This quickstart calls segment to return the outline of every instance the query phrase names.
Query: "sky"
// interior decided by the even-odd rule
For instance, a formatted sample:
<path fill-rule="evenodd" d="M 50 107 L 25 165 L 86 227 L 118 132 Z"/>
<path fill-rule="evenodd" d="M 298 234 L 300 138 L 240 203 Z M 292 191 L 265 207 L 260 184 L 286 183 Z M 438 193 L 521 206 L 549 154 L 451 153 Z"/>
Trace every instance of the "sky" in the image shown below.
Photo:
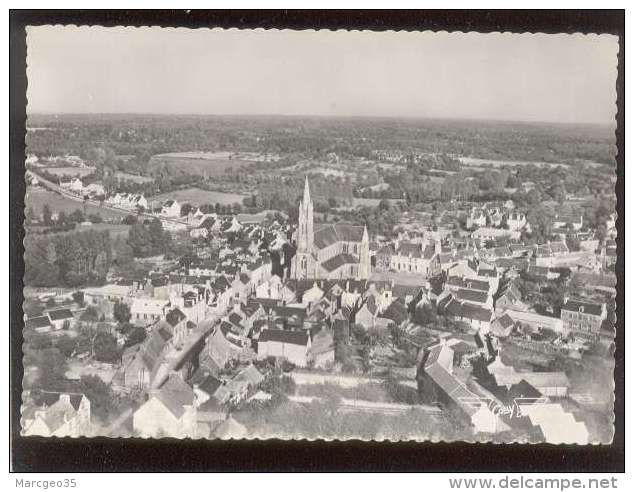
<path fill-rule="evenodd" d="M 305 115 L 455 118 L 586 123 L 613 123 L 615 115 L 618 37 L 606 35 L 550 35 L 544 34 L 413 32 L 250 30 L 44 26 L 27 28 L 28 113 L 286 114 Z"/>

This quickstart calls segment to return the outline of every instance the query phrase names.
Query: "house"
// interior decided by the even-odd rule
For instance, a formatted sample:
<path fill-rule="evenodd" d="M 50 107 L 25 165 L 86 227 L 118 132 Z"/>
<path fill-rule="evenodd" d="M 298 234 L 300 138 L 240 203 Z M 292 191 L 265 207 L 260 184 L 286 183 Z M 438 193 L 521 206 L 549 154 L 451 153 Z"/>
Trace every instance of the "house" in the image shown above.
<path fill-rule="evenodd" d="M 133 431 L 142 437 L 159 437 L 166 436 L 178 438 L 194 437 L 196 432 L 196 418 L 195 395 L 193 390 L 179 375 L 171 374 L 161 388 L 151 393 L 148 400 L 133 414 Z"/>
<path fill-rule="evenodd" d="M 89 195 L 94 196 L 104 196 L 105 194 L 105 189 L 103 185 L 98 183 L 92 183 L 84 187 L 83 192 Z"/>
<path fill-rule="evenodd" d="M 466 229 L 471 229 L 479 227 L 485 227 L 487 222 L 487 217 L 483 210 L 478 208 L 473 208 L 471 213 L 467 219 L 466 224 Z"/>
<path fill-rule="evenodd" d="M 74 316 L 70 310 L 70 309 L 65 308 L 61 309 L 52 310 L 47 313 L 51 325 L 54 330 L 61 330 L 64 326 L 64 324 L 67 324 L 69 328 L 72 328 L 74 324 Z"/>
<path fill-rule="evenodd" d="M 36 395 L 30 393 L 22 413 L 22 434 L 29 436 L 60 437 L 83 437 L 88 436 L 92 433 L 90 401 L 83 393 L 66 393 L 43 391 Z"/>
<path fill-rule="evenodd" d="M 474 330 L 479 331 L 488 332 L 493 317 L 493 313 L 492 309 L 487 308 L 467 302 L 462 302 L 455 299 L 451 296 L 439 304 L 439 308 L 448 316 L 457 321 L 461 321 L 469 324 Z"/>
<path fill-rule="evenodd" d="M 507 309 L 499 314 L 507 315 L 511 318 L 516 326 L 528 328 L 533 332 L 538 332 L 544 329 L 547 329 L 560 334 L 566 335 L 561 319 L 553 316 L 548 316 L 529 311 L 521 311 L 513 309 Z"/>
<path fill-rule="evenodd" d="M 561 404 L 557 403 L 540 403 L 536 404 L 523 404 L 519 406 L 521 414 L 528 417 L 532 424 L 539 427 L 544 437 L 544 441 L 550 444 L 575 444 L 584 445 L 589 443 L 589 434 L 586 426 L 582 421 L 577 421 L 573 414 L 564 410 Z"/>
<path fill-rule="evenodd" d="M 174 308 L 165 314 L 165 322 L 169 331 L 172 335 L 172 343 L 176 346 L 181 346 L 189 332 L 189 329 L 187 321 L 187 316 L 178 308 Z"/>
<path fill-rule="evenodd" d="M 181 206 L 176 200 L 170 199 L 164 202 L 161 207 L 160 215 L 167 217 L 174 218 L 180 218 L 181 214 Z"/>
<path fill-rule="evenodd" d="M 469 290 L 491 294 L 493 294 L 493 286 L 486 280 L 479 280 L 465 277 L 451 276 L 445 281 L 445 288 L 452 292 L 456 292 L 459 290 Z"/>
<path fill-rule="evenodd" d="M 569 250 L 565 242 L 561 241 L 550 241 L 545 244 L 535 246 L 534 256 L 536 265 L 543 267 L 554 267 L 557 263 L 557 258 L 565 255 L 569 253 Z"/>
<path fill-rule="evenodd" d="M 335 359 L 335 346 L 333 332 L 327 329 L 322 329 L 313 337 L 309 354 L 309 359 L 315 368 L 326 369 L 330 369 L 334 365 Z"/>
<path fill-rule="evenodd" d="M 564 371 L 543 372 L 517 371 L 513 366 L 505 364 L 499 354 L 487 367 L 488 371 L 495 380 L 496 385 L 510 387 L 519 383 L 524 380 L 539 391 L 543 395 L 550 397 L 567 397 L 571 385 Z"/>
<path fill-rule="evenodd" d="M 294 331 L 271 329 L 264 329 L 260 334 L 257 345 L 257 354 L 259 359 L 263 359 L 268 357 L 285 358 L 290 362 L 300 367 L 307 366 L 309 358 L 309 351 L 311 347 L 311 341 L 307 332 L 303 331 Z"/>
<path fill-rule="evenodd" d="M 525 311 L 529 309 L 529 306 L 522 301 L 522 295 L 518 287 L 513 282 L 509 282 L 502 286 L 495 299 L 495 309 L 496 313 L 501 313 L 509 309 L 520 311 Z"/>
<path fill-rule="evenodd" d="M 67 182 L 61 182 L 60 185 L 63 188 L 67 189 L 72 192 L 76 194 L 81 194 L 83 190 L 83 185 L 82 181 L 78 178 L 74 178 Z"/>
<path fill-rule="evenodd" d="M 583 228 L 583 215 L 569 214 L 558 214 L 553 221 L 552 225 L 553 229 L 566 228 L 570 225 L 575 232 Z"/>
<path fill-rule="evenodd" d="M 231 416 L 230 416 L 213 430 L 213 436 L 218 439 L 224 440 L 231 439 L 245 439 L 248 435 L 248 431 L 246 427 L 238 422 Z"/>
<path fill-rule="evenodd" d="M 398 244 L 397 252 L 391 257 L 390 264 L 390 269 L 393 271 L 402 272 L 419 273 L 429 277 L 434 277 L 440 273 L 440 259 L 436 252 L 434 244 L 428 244 L 424 248 L 422 244 L 403 241 Z"/>
<path fill-rule="evenodd" d="M 500 276 L 495 266 L 480 260 L 475 257 L 464 262 L 459 262 L 448 269 L 448 278 L 454 276 L 460 277 L 467 279 L 485 281 L 489 283 L 489 292 L 493 293 L 498 290 Z"/>
<path fill-rule="evenodd" d="M 600 334 L 602 323 L 607 317 L 607 309 L 605 303 L 598 303 L 587 301 L 566 299 L 564 304 L 561 309 L 561 319 L 564 331 L 583 338 L 597 338 Z"/>
<path fill-rule="evenodd" d="M 107 284 L 100 287 L 92 287 L 83 289 L 84 299 L 87 304 L 97 305 L 104 301 L 113 302 L 122 302 L 132 293 L 132 285 Z"/>
<path fill-rule="evenodd" d="M 228 335 L 218 326 L 207 339 L 204 347 L 199 357 L 199 362 L 200 366 L 206 368 L 212 374 L 217 376 L 230 360 L 238 359 L 245 349 L 242 344 L 241 341 Z"/>
<path fill-rule="evenodd" d="M 471 237 L 481 242 L 486 241 L 492 241 L 506 238 L 518 240 L 522 235 L 520 231 L 513 231 L 509 229 L 498 229 L 494 227 L 480 227 L 471 233 Z"/>
<path fill-rule="evenodd" d="M 419 374 L 423 394 L 432 402 L 436 402 L 451 411 L 456 417 L 470 425 L 475 433 L 494 433 L 509 429 L 490 408 L 487 401 L 470 389 L 453 374 L 454 350 L 444 341 L 425 350 Z M 474 382 L 472 388 L 479 386 Z"/>
<path fill-rule="evenodd" d="M 454 292 L 454 298 L 460 302 L 465 302 L 480 306 L 488 309 L 492 309 L 493 305 L 493 301 L 491 297 L 488 292 L 484 292 L 475 290 L 467 289 L 459 289 Z"/>
<path fill-rule="evenodd" d="M 391 266 L 391 261 L 392 257 L 396 254 L 396 252 L 391 244 L 387 244 L 380 248 L 376 253 L 374 257 L 375 259 L 375 263 L 374 267 L 377 272 L 385 272 L 390 270 Z"/>
<path fill-rule="evenodd" d="M 523 212 L 513 211 L 508 216 L 507 221 L 507 225 L 509 230 L 516 231 L 521 231 L 526 226 L 527 222 L 526 216 Z"/>
<path fill-rule="evenodd" d="M 359 325 L 367 330 L 375 327 L 375 322 L 377 317 L 379 313 L 377 305 L 374 296 L 368 296 L 365 300 L 361 306 L 354 315 L 354 320 L 355 324 Z"/>
<path fill-rule="evenodd" d="M 159 299 L 144 297 L 135 297 L 130 307 L 131 317 L 131 322 L 139 326 L 147 326 L 158 321 L 164 317 L 170 305 L 169 301 L 165 299 Z"/>
<path fill-rule="evenodd" d="M 25 322 L 25 328 L 30 330 L 34 330 L 39 333 L 45 333 L 51 331 L 52 327 L 51 321 L 48 316 L 44 315 L 45 316 L 39 316 L 28 318 Z"/>
<path fill-rule="evenodd" d="M 505 338 L 509 336 L 512 332 L 515 326 L 515 322 L 507 313 L 497 318 L 491 323 L 490 332 L 494 335 L 499 338 Z"/>

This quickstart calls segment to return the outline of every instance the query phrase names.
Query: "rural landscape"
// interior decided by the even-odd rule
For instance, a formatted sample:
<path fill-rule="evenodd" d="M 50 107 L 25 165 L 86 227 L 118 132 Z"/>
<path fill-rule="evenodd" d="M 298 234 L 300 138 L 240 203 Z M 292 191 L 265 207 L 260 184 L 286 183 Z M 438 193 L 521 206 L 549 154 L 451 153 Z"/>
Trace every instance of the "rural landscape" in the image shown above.
<path fill-rule="evenodd" d="M 25 137 L 23 323 L 10 329 L 23 336 L 21 430 L 22 436 L 207 439 L 298 439 L 577 444 L 609 444 L 614 436 L 614 387 L 617 293 L 617 176 L 613 93 L 617 44 L 612 37 L 496 34 L 167 29 L 39 26 L 28 30 L 28 114 Z"/>
<path fill-rule="evenodd" d="M 615 277 L 614 129 L 608 127 L 401 119 L 33 115 L 29 117 L 25 210 L 25 410 L 25 431 L 42 428 L 34 416 L 52 410 L 61 400 L 46 408 L 48 395 L 81 395 L 90 402 L 90 417 L 77 432 L 95 435 L 226 437 L 338 437 L 451 440 L 563 440 L 560 421 L 572 421 L 573 439 L 601 443 L 611 439 Z M 367 272 L 341 265 L 304 276 L 293 266 L 307 219 L 316 241 L 323 227 L 360 227 L 368 236 L 358 244 L 368 252 Z M 462 401 L 441 384 L 453 385 L 467 396 Z M 586 306 L 590 324 L 578 319 L 580 306 Z M 314 217 L 300 217 L 308 200 Z M 337 237 L 335 247 L 352 245 Z"/>

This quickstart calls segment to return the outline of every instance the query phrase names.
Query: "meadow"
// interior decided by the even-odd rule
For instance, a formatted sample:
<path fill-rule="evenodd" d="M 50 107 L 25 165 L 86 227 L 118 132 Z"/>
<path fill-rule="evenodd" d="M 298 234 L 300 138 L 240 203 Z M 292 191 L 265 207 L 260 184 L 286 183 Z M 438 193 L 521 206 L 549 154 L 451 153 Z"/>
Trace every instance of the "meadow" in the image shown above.
<path fill-rule="evenodd" d="M 155 173 L 165 169 L 174 175 L 181 174 L 194 174 L 204 176 L 211 176 L 224 174 L 227 169 L 238 169 L 253 162 L 247 159 L 233 158 L 231 153 L 227 152 L 181 152 L 179 153 L 170 153 L 154 155 L 150 160 L 148 166 L 148 172 Z"/>
<path fill-rule="evenodd" d="M 53 213 L 63 211 L 68 214 L 73 212 L 78 209 L 84 210 L 84 203 L 78 200 L 74 200 L 51 191 L 43 189 L 36 189 L 28 188 L 25 197 L 25 208 L 31 207 L 36 214 L 40 215 L 45 204 L 47 204 Z M 120 212 L 90 204 L 85 204 L 85 213 L 90 214 L 97 213 L 104 219 L 120 219 L 128 213 Z"/>
<path fill-rule="evenodd" d="M 181 204 L 188 203 L 197 206 L 204 204 L 214 204 L 218 203 L 222 205 L 231 205 L 235 203 L 241 203 L 245 196 L 240 194 L 204 190 L 192 187 L 160 194 L 152 197 L 151 202 L 160 203 L 169 199 L 174 199 Z"/>
<path fill-rule="evenodd" d="M 60 177 L 68 178 L 71 177 L 83 177 L 91 174 L 95 171 L 95 167 L 76 167 L 69 166 L 65 167 L 47 167 L 43 169 L 50 174 Z"/>

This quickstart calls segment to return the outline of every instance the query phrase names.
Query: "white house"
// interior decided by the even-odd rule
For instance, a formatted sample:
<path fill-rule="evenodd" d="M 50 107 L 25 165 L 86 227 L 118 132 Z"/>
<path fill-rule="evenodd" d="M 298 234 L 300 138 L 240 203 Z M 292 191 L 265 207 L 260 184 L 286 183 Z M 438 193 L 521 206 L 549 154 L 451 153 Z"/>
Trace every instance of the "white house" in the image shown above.
<path fill-rule="evenodd" d="M 22 416 L 23 422 L 23 435 L 32 435 L 50 437 L 80 437 L 90 435 L 92 430 L 91 425 L 91 415 L 90 402 L 84 394 L 78 393 L 62 393 L 45 391 L 41 396 L 43 401 L 38 405 L 27 404 Z"/>
<path fill-rule="evenodd" d="M 175 200 L 169 199 L 162 204 L 161 210 L 160 214 L 166 217 L 177 218 L 181 217 L 181 205 Z"/>
<path fill-rule="evenodd" d="M 131 322 L 138 325 L 145 326 L 162 319 L 165 315 L 170 304 L 169 300 L 144 297 L 146 298 L 138 297 L 139 298 L 134 298 L 130 307 L 131 315 Z"/>
<path fill-rule="evenodd" d="M 509 230 L 514 231 L 519 231 L 523 229 L 526 225 L 527 221 L 525 213 L 520 212 L 513 212 L 508 215 L 507 223 Z"/>
<path fill-rule="evenodd" d="M 263 359 L 268 357 L 285 358 L 290 362 L 300 367 L 305 367 L 308 362 L 311 345 L 311 341 L 307 332 L 303 331 L 294 331 L 265 329 L 261 333 L 258 340 L 257 353 L 259 359 Z"/>
<path fill-rule="evenodd" d="M 74 323 L 74 316 L 70 310 L 71 309 L 64 308 L 63 309 L 59 309 L 48 311 L 47 315 L 54 330 L 59 330 L 63 328 L 65 323 L 69 323 L 69 327 L 72 327 Z"/>
<path fill-rule="evenodd" d="M 172 373 L 159 390 L 151 394 L 149 398 L 133 415 L 133 430 L 142 437 L 158 437 L 165 436 L 179 438 L 194 437 L 196 430 L 196 417 L 195 396 L 193 389 L 183 381 L 181 377 Z"/>

